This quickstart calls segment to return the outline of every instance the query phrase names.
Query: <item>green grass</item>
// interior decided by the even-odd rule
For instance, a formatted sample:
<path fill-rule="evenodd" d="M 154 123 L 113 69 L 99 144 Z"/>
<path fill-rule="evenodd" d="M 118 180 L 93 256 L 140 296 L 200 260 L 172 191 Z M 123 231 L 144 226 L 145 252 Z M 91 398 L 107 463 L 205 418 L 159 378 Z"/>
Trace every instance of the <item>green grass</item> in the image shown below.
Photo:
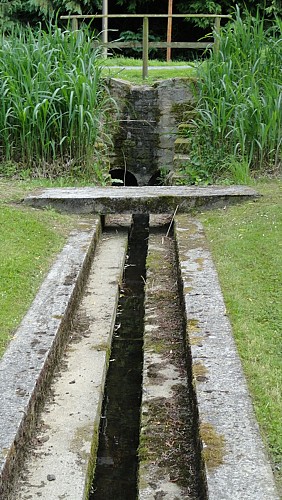
<path fill-rule="evenodd" d="M 142 66 L 142 58 L 137 58 L 123 57 L 121 56 L 117 57 L 113 57 L 109 56 L 103 63 L 104 66 L 135 66 L 139 67 Z M 148 64 L 150 66 L 156 67 L 158 66 L 162 67 L 169 66 L 193 66 L 194 64 L 193 62 L 181 61 L 172 61 L 168 63 L 166 61 L 162 61 L 157 59 L 149 59 Z"/>
<path fill-rule="evenodd" d="M 281 418 L 282 398 L 282 343 L 281 339 L 282 323 L 282 268 L 281 264 L 282 246 L 282 206 L 281 195 L 282 181 L 257 184 L 257 190 L 264 196 L 259 201 L 210 212 L 201 216 L 219 275 L 228 313 L 232 324 L 237 345 L 252 396 L 257 418 L 271 457 L 278 483 L 282 489 L 282 422 Z"/>
<path fill-rule="evenodd" d="M 47 271 L 55 257 L 62 247 L 69 231 L 77 225 L 77 217 L 59 215 L 52 211 L 40 211 L 9 204 L 6 202 L 17 201 L 23 196 L 27 185 L 24 189 L 16 183 L 0 182 L 0 225 L 1 229 L 0 250 L 0 356 L 2 355 L 15 330 L 32 301 Z"/>
<path fill-rule="evenodd" d="M 142 59 L 118 57 L 112 58 L 109 57 L 104 63 L 104 67 L 102 73 L 103 77 L 111 77 L 118 78 L 129 81 L 136 84 L 152 84 L 159 80 L 178 77 L 187 77 L 195 75 L 194 63 L 179 61 L 173 61 L 170 63 L 153 59 L 149 60 L 148 77 L 144 81 L 142 77 Z M 137 69 L 128 69 L 128 67 L 134 67 Z M 158 69 L 150 69 L 150 67 L 160 68 Z M 176 67 L 181 65 L 181 68 Z M 173 69 L 166 69 L 171 68 Z"/>
<path fill-rule="evenodd" d="M 275 470 L 277 482 L 282 492 L 282 440 L 281 401 L 282 371 L 281 365 L 282 353 L 281 333 L 282 327 L 282 270 L 281 263 L 282 243 L 281 238 L 282 230 L 281 181 L 262 181 L 257 183 L 256 188 L 264 196 L 257 201 L 204 213 L 199 216 L 203 223 L 219 275 L 227 309 L 233 328 L 236 341 L 252 397 L 257 418 Z M 4 352 L 5 347 L 33 298 L 56 253 L 61 249 L 69 230 L 77 224 L 77 217 L 59 215 L 52 211 L 41 211 L 23 208 L 11 202 L 17 202 L 33 188 L 46 185 L 60 185 L 60 181 L 37 181 L 25 182 L 0 181 L 0 219 L 1 229 L 0 252 L 0 353 Z"/>

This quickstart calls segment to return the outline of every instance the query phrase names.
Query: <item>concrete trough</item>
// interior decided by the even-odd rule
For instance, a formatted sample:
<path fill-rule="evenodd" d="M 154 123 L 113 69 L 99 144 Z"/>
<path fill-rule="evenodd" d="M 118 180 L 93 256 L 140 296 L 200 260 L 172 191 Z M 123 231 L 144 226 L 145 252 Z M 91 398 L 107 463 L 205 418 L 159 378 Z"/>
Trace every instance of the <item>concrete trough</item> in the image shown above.
<path fill-rule="evenodd" d="M 52 188 L 41 190 L 23 200 L 25 204 L 39 208 L 51 207 L 59 211 L 85 214 L 94 213 L 102 214 L 147 213 L 155 214 L 164 213 L 173 214 L 176 209 L 178 213 L 190 212 L 196 209 L 202 209 L 221 208 L 228 205 L 258 198 L 258 193 L 253 189 L 247 186 L 229 186 L 225 187 L 213 186 L 202 187 L 190 186 L 147 186 L 143 187 L 118 187 Z"/>
<path fill-rule="evenodd" d="M 119 285 L 122 279 L 123 270 L 127 247 L 128 228 L 116 229 L 102 234 L 96 250 L 83 295 L 78 307 L 74 312 L 68 343 L 51 385 L 51 389 L 40 414 L 40 420 L 33 437 L 32 452 L 28 454 L 16 484 L 7 500 L 21 500 L 40 497 L 44 500 L 55 500 L 65 498 L 69 500 L 86 500 L 89 496 L 96 459 L 98 444 L 99 428 L 105 381 L 107 372 L 119 296 Z"/>
<path fill-rule="evenodd" d="M 32 435 L 37 412 L 44 400 L 52 375 L 68 336 L 73 310 L 80 297 L 84 282 L 87 277 L 89 268 L 100 231 L 100 218 L 94 218 L 92 224 L 82 224 L 80 230 L 72 234 L 43 283 L 33 303 L 16 332 L 0 362 L 0 499 L 7 500 L 9 487 L 21 464 L 22 452 Z"/>

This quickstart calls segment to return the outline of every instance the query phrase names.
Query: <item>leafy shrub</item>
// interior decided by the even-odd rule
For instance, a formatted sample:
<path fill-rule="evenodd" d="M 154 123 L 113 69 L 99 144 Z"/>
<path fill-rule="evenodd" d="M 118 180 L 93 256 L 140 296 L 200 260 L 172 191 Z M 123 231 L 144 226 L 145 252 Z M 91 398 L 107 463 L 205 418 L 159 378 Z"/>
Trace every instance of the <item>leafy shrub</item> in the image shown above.
<path fill-rule="evenodd" d="M 141 44 L 141 47 L 134 47 L 126 49 L 123 49 L 123 55 L 126 57 L 131 57 L 135 55 L 140 55 L 141 52 L 142 54 L 142 48 L 143 34 L 142 29 L 135 32 L 133 32 L 129 30 L 121 32 L 119 41 L 130 42 Z M 158 37 L 153 35 L 149 35 L 148 40 L 149 38 L 149 42 L 159 41 L 161 39 Z M 149 54 L 156 56 L 158 52 L 158 50 L 153 48 L 149 48 Z"/>

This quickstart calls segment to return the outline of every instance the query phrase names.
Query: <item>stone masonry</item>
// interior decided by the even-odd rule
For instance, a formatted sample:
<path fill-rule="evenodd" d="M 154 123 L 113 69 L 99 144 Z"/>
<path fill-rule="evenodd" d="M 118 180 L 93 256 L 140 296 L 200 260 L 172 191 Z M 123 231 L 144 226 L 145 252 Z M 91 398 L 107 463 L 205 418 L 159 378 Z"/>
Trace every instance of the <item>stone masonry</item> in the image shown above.
<path fill-rule="evenodd" d="M 113 138 L 114 142 L 114 154 L 111 161 L 111 168 L 124 170 L 134 175 L 139 186 L 152 184 L 155 176 L 164 168 L 168 170 L 172 169 L 174 154 L 174 143 L 177 132 L 178 123 L 182 121 L 182 113 L 193 106 L 193 88 L 195 81 L 190 78 L 174 78 L 157 82 L 152 86 L 140 85 L 134 85 L 129 82 L 117 79 L 109 79 L 109 86 L 110 93 L 117 103 L 119 110 L 119 125 Z"/>

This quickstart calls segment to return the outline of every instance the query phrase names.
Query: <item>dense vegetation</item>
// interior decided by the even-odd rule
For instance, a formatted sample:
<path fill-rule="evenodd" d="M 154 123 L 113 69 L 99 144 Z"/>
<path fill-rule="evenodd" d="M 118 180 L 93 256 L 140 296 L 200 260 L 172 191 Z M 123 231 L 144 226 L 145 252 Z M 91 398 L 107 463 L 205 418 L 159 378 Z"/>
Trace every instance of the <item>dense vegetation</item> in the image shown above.
<path fill-rule="evenodd" d="M 182 172 L 187 182 L 210 182 L 211 180 L 232 178 L 235 182 L 248 183 L 252 174 L 281 174 L 282 146 L 282 77 L 281 73 L 282 53 L 282 22 L 278 19 L 267 29 L 264 19 L 246 14 L 241 18 L 239 10 L 237 10 L 236 20 L 223 29 L 219 42 L 219 53 L 211 51 L 208 59 L 199 66 L 196 112 L 194 120 L 195 129 L 188 129 L 187 136 L 191 138 L 191 160 L 183 165 Z"/>
<path fill-rule="evenodd" d="M 39 175 L 48 176 L 66 174 L 72 177 L 83 176 L 97 182 L 103 179 L 107 146 L 110 140 L 106 133 L 111 101 L 107 93 L 104 81 L 101 77 L 101 63 L 98 49 L 94 50 L 92 44 L 93 40 L 86 30 L 75 33 L 51 25 L 47 31 L 40 28 L 34 31 L 30 28 L 25 29 L 15 28 L 9 36 L 0 35 L 0 89 L 1 95 L 0 122 L 0 160 L 2 164 L 1 172 L 13 174 L 19 168 L 22 176 Z"/>
<path fill-rule="evenodd" d="M 44 29 L 40 26 L 36 29 L 15 27 L 7 34 L 0 35 L 0 89 L 2 97 L 0 112 L 0 174 L 11 175 L 19 172 L 22 178 L 32 176 L 58 177 L 62 174 L 70 180 L 80 178 L 94 182 L 106 182 L 108 178 L 107 154 L 112 128 L 110 111 L 113 105 L 107 91 L 102 69 L 103 63 L 99 49 L 93 49 L 94 37 L 86 27 L 77 33 L 50 24 Z M 241 183 L 249 182 L 251 174 L 279 173 L 281 168 L 281 129 L 282 81 L 281 77 L 282 43 L 281 37 L 282 23 L 278 17 L 272 22 L 245 12 L 242 19 L 238 8 L 235 21 L 226 25 L 222 30 L 219 42 L 219 52 L 212 52 L 199 64 L 196 115 L 194 119 L 195 129 L 188 129 L 187 135 L 191 138 L 190 160 L 182 165 L 181 172 L 185 183 L 209 183 L 217 180 Z"/>
<path fill-rule="evenodd" d="M 109 112 L 112 106 L 102 75 L 102 61 L 98 50 L 93 50 L 93 37 L 85 30 L 76 34 L 56 25 L 49 28 L 48 18 L 60 8 L 64 12 L 92 12 L 101 7 L 101 2 L 94 0 L 69 1 L 65 0 L 1 0 L 0 5 L 0 25 L 4 21 L 6 32 L 0 36 L 0 174 L 15 174 L 22 179 L 37 176 L 49 177 L 65 175 L 67 183 L 75 183 L 77 179 L 99 183 L 107 181 L 107 148 L 110 143 Z M 204 62 L 200 60 L 196 113 L 193 119 L 196 127 L 188 133 L 192 140 L 191 160 L 182 166 L 186 183 L 205 183 L 217 180 L 249 183 L 251 174 L 281 174 L 281 122 L 282 88 L 281 65 L 282 56 L 281 21 L 272 15 L 282 13 L 281 3 L 274 0 L 259 1 L 249 0 L 245 3 L 253 13 L 260 7 L 260 12 L 255 16 L 245 13 L 243 22 L 237 9 L 235 22 L 225 26 L 219 41 L 219 53 L 211 52 Z M 281 243 L 281 184 L 277 183 L 260 188 L 266 197 L 256 203 L 208 213 L 202 217 L 222 280 L 226 302 L 251 389 L 258 418 L 278 474 L 281 460 L 281 369 L 280 365 L 281 293 L 279 282 Z M 62 219 L 54 213 L 27 211 L 7 206 L 7 199 L 0 207 L 1 231 L 0 350 L 4 348 L 31 300 L 53 256 L 63 243 Z M 235 3 L 225 0 L 218 1 L 174 0 L 175 12 L 233 12 Z M 114 8 L 130 11 L 165 11 L 163 3 L 149 0 L 116 0 Z M 9 183 L 5 181 L 0 184 L 2 196 L 6 195 Z M 18 27 L 29 22 L 35 29 Z M 44 30 L 36 23 L 43 20 Z M 263 10 L 267 20 L 260 18 Z"/>

